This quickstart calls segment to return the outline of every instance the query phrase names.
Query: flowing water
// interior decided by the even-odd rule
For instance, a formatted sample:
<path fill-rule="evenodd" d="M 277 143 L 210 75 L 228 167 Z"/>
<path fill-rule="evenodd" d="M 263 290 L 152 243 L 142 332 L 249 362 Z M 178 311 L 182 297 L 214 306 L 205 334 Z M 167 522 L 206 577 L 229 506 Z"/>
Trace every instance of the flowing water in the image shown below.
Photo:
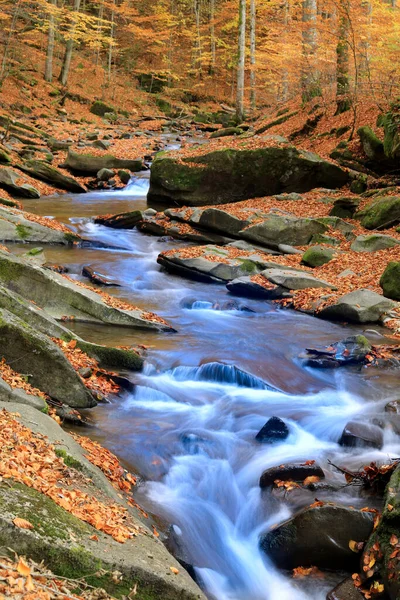
<path fill-rule="evenodd" d="M 121 457 L 126 465 L 140 473 L 145 481 L 137 495 L 143 506 L 173 524 L 173 538 L 185 554 L 185 561 L 195 566 L 196 575 L 208 596 L 217 600 L 276 600 L 323 600 L 336 578 L 313 580 L 301 584 L 276 570 L 258 548 L 258 535 L 318 498 L 361 507 L 374 501 L 360 496 L 344 484 L 343 477 L 327 461 L 356 469 L 373 460 L 382 461 L 400 454 L 400 438 L 387 426 L 383 450 L 344 449 L 337 444 L 346 421 L 384 418 L 384 403 L 396 398 L 398 374 L 369 368 L 320 371 L 305 369 L 297 355 L 308 345 L 326 345 L 363 329 L 342 326 L 278 308 L 272 303 L 242 300 L 235 310 L 225 304 L 232 299 L 223 286 L 188 281 L 162 272 L 156 261 L 158 253 L 183 242 L 167 241 L 132 231 L 111 230 L 90 221 L 94 215 L 146 208 L 147 177 L 145 173 L 121 192 L 68 195 L 24 202 L 26 210 L 60 219 L 88 239 L 110 244 L 117 249 L 48 247 L 45 251 L 47 261 L 67 265 L 72 275 L 81 280 L 81 269 L 86 263 L 119 282 L 122 287 L 109 288 L 111 293 L 165 317 L 179 333 L 171 334 L 74 324 L 75 331 L 84 337 L 105 344 L 144 344 L 150 347 L 144 372 L 133 375 L 136 390 L 97 408 L 90 414 L 95 426 L 88 432 Z M 301 492 L 266 494 L 257 486 L 261 473 L 270 466 L 315 459 L 326 471 L 327 482 L 341 485 L 338 492 Z M 284 419 L 291 433 L 285 442 L 273 446 L 256 443 L 255 434 L 273 414 Z M 374 342 L 381 340 L 382 332 L 375 330 L 369 334 Z M 22 245 L 14 251 L 27 251 Z"/>

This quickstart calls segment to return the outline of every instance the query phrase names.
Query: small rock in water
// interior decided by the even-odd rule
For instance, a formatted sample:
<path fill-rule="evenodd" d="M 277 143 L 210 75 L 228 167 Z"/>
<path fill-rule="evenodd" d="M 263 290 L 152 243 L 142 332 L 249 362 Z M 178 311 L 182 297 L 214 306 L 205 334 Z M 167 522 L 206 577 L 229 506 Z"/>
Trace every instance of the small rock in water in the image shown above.
<path fill-rule="evenodd" d="M 69 271 L 69 270 L 66 266 L 54 264 L 46 263 L 42 266 L 45 268 L 49 270 L 51 270 L 61 274 L 70 272 Z"/>
<path fill-rule="evenodd" d="M 113 176 L 114 178 L 114 171 L 110 169 L 105 168 L 101 168 L 97 173 L 97 179 L 100 181 L 109 181 Z"/>
<path fill-rule="evenodd" d="M 82 275 L 90 279 L 93 283 L 100 285 L 107 286 L 119 286 L 119 284 L 113 280 L 106 277 L 96 272 L 92 267 L 88 266 L 84 266 L 82 270 Z"/>
<path fill-rule="evenodd" d="M 327 600 L 364 600 L 364 595 L 355 587 L 353 579 L 349 577 L 343 581 L 327 594 Z"/>
<path fill-rule="evenodd" d="M 272 416 L 257 434 L 255 438 L 258 442 L 263 443 L 273 443 L 284 440 L 288 437 L 289 433 L 289 429 L 282 419 L 278 417 Z"/>
<path fill-rule="evenodd" d="M 400 414 L 400 400 L 395 400 L 388 402 L 385 406 L 385 412 Z"/>
<path fill-rule="evenodd" d="M 380 449 L 383 445 L 383 431 L 377 426 L 372 424 L 353 421 L 351 421 L 346 424 L 339 442 L 340 446 L 353 447 L 371 447 Z"/>
<path fill-rule="evenodd" d="M 334 368 L 351 364 L 362 364 L 368 361 L 367 357 L 370 353 L 372 349 L 371 345 L 366 337 L 362 335 L 352 336 L 323 348 L 306 348 L 307 354 L 299 356 L 306 359 L 306 366 L 325 368 Z"/>
<path fill-rule="evenodd" d="M 308 477 L 317 477 L 321 479 L 325 477 L 324 472 L 318 464 L 310 464 L 305 463 L 303 464 L 292 464 L 282 465 L 275 467 L 271 467 L 262 473 L 259 484 L 262 489 L 273 485 L 275 480 L 302 482 Z"/>

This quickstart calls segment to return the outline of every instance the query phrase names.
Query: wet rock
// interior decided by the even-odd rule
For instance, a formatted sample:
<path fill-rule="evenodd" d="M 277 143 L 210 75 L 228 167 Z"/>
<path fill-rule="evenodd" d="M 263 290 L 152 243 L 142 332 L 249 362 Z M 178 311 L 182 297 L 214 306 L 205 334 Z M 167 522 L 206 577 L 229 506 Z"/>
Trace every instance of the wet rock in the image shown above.
<path fill-rule="evenodd" d="M 400 240 L 387 235 L 379 234 L 375 234 L 373 235 L 361 235 L 357 237 L 354 241 L 351 246 L 351 250 L 358 252 L 375 252 L 384 249 L 391 248 L 395 246 L 400 244 Z"/>
<path fill-rule="evenodd" d="M 283 420 L 276 416 L 270 418 L 262 428 L 257 434 L 255 438 L 258 442 L 263 443 L 273 443 L 282 441 L 286 439 L 289 435 L 289 429 Z"/>
<path fill-rule="evenodd" d="M 76 153 L 70 149 L 66 158 L 65 166 L 75 172 L 90 174 L 97 174 L 97 172 L 104 168 L 111 169 L 128 169 L 129 171 L 136 172 L 142 170 L 142 159 L 137 159 L 133 160 L 129 159 L 120 159 L 110 154 L 100 156 L 87 153 Z"/>
<path fill-rule="evenodd" d="M 254 281 L 250 276 L 245 276 L 234 279 L 230 282 L 228 282 L 226 286 L 229 292 L 236 295 L 251 298 L 270 300 L 274 300 L 284 298 L 290 298 L 291 296 L 290 292 L 285 288 L 268 284 L 267 280 L 265 280 L 266 284 L 260 283 L 260 280 Z"/>
<path fill-rule="evenodd" d="M 362 288 L 341 297 L 333 304 L 322 309 L 318 314 L 321 318 L 338 321 L 345 321 L 357 323 L 366 323 L 379 322 L 383 316 L 391 310 L 396 307 L 396 303 L 370 290 Z"/>
<path fill-rule="evenodd" d="M 383 445 L 383 433 L 381 428 L 373 424 L 351 421 L 346 424 L 338 444 L 342 446 L 351 447 L 371 447 L 380 449 Z"/>
<path fill-rule="evenodd" d="M 307 354 L 300 356 L 306 359 L 306 366 L 328 368 L 334 368 L 351 364 L 362 364 L 367 362 L 367 357 L 371 351 L 372 347 L 367 338 L 362 335 L 351 336 L 341 341 L 334 343 L 327 347 L 321 348 L 306 348 Z"/>
<path fill-rule="evenodd" d="M 338 505 L 325 504 L 321 506 L 307 508 L 301 511 L 288 520 L 269 532 L 261 536 L 260 543 L 261 548 L 274 563 L 280 568 L 291 569 L 301 566 L 306 567 L 313 566 L 335 570 L 343 570 L 351 572 L 357 569 L 360 557 L 349 549 L 349 541 L 364 542 L 372 532 L 374 514 Z"/>
<path fill-rule="evenodd" d="M 118 171 L 118 175 L 120 179 L 123 184 L 128 184 L 131 178 L 131 176 L 130 172 L 126 170 L 121 169 Z"/>
<path fill-rule="evenodd" d="M 349 178 L 348 174 L 337 166 L 322 159 L 318 156 L 306 151 L 300 151 L 291 146 L 278 146 L 252 150 L 246 149 L 236 150 L 228 149 L 220 150 L 198 156 L 192 156 L 177 160 L 166 155 L 156 158 L 151 168 L 149 199 L 153 201 L 167 201 L 181 205 L 203 206 L 213 204 L 218 204 L 292 191 L 301 192 L 320 186 L 334 188 L 340 187 L 346 184 Z"/>
<path fill-rule="evenodd" d="M 388 264 L 385 270 L 380 279 L 380 285 L 383 291 L 384 296 L 391 299 L 399 301 L 400 299 L 400 262 L 392 261 L 388 263 Z"/>
<path fill-rule="evenodd" d="M 392 413 L 400 415 L 400 400 L 395 400 L 388 402 L 385 406 L 385 412 Z"/>
<path fill-rule="evenodd" d="M 86 188 L 73 178 L 64 174 L 58 169 L 50 165 L 45 161 L 32 159 L 19 166 L 22 171 L 28 174 L 32 177 L 43 181 L 57 188 L 61 188 L 74 193 L 86 193 Z"/>
<path fill-rule="evenodd" d="M 353 579 L 349 577 L 343 581 L 332 590 L 328 594 L 326 600 L 364 600 L 364 595 L 355 587 Z"/>
<path fill-rule="evenodd" d="M 122 213 L 110 216 L 99 216 L 94 219 L 95 223 L 104 225 L 104 226 L 116 229 L 132 229 L 141 221 L 143 216 L 141 211 L 135 210 L 130 212 Z"/>
<path fill-rule="evenodd" d="M 82 269 L 82 274 L 89 279 L 93 283 L 103 286 L 121 286 L 116 281 L 96 272 L 95 269 L 89 266 L 84 266 Z"/>
<path fill-rule="evenodd" d="M 311 246 L 303 255 L 302 259 L 302 263 L 312 268 L 318 267 L 331 261 L 335 253 L 333 249 L 316 245 L 318 246 Z"/>
<path fill-rule="evenodd" d="M 313 476 L 322 479 L 325 477 L 324 473 L 320 466 L 316 463 L 311 465 L 303 464 L 287 464 L 275 467 L 271 467 L 262 473 L 259 484 L 261 488 L 266 488 L 273 485 L 275 480 L 302 482 L 308 477 Z"/>
<path fill-rule="evenodd" d="M 107 182 L 108 181 L 114 177 L 114 170 L 104 168 L 99 170 L 96 176 L 99 181 Z"/>
<path fill-rule="evenodd" d="M 373 199 L 373 202 L 360 212 L 356 213 L 355 218 L 361 220 L 361 225 L 365 228 L 370 230 L 375 229 L 387 229 L 400 223 L 400 197 L 396 196 L 388 196 L 386 197 Z"/>
<path fill-rule="evenodd" d="M 63 274 L 67 273 L 70 271 L 69 270 L 66 266 L 54 264 L 46 263 L 45 263 L 42 265 L 44 269 L 45 268 L 58 273 Z"/>
<path fill-rule="evenodd" d="M 21 176 L 13 170 L 9 168 L 0 168 L 0 187 L 6 190 L 15 196 L 25 198 L 40 198 L 40 194 L 38 190 L 32 186 L 27 184 L 19 184 L 18 180 Z"/>

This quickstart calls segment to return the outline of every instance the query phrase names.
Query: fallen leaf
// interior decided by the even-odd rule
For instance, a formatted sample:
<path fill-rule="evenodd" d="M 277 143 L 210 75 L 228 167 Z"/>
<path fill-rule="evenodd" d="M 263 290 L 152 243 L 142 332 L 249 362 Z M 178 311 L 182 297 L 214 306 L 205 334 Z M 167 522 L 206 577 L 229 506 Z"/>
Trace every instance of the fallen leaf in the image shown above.
<path fill-rule="evenodd" d="M 22 518 L 17 517 L 13 519 L 13 524 L 17 527 L 23 529 L 30 529 L 30 530 L 34 529 L 34 525 L 28 521 Z"/>
<path fill-rule="evenodd" d="M 174 567 L 170 567 L 171 572 L 176 575 L 179 574 L 179 570 L 178 569 Z"/>
<path fill-rule="evenodd" d="M 30 568 L 27 563 L 26 563 L 22 557 L 20 557 L 17 566 L 17 570 L 19 574 L 25 577 L 28 577 L 30 574 Z"/>

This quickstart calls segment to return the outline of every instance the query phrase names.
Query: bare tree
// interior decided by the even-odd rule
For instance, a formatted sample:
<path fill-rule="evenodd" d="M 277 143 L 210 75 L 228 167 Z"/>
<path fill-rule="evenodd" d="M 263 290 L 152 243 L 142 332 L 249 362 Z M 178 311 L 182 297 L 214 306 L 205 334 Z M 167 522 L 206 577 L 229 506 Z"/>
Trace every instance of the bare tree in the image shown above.
<path fill-rule="evenodd" d="M 302 5 L 302 20 L 303 24 L 302 41 L 303 62 L 302 67 L 301 85 L 302 89 L 302 97 L 304 102 L 308 101 L 317 96 L 321 95 L 319 76 L 316 66 L 316 58 L 318 46 L 316 22 L 317 20 L 317 0 L 303 0 Z"/>
<path fill-rule="evenodd" d="M 238 45 L 237 72 L 237 83 L 236 106 L 236 117 L 239 123 L 244 117 L 244 87 L 245 65 L 246 41 L 246 0 L 239 0 Z"/>
<path fill-rule="evenodd" d="M 55 20 L 54 9 L 57 5 L 57 0 L 49 0 L 50 5 L 51 5 L 49 14 L 48 31 L 48 36 L 46 57 L 45 68 L 45 80 L 51 83 L 53 78 L 53 57 L 54 53 L 55 33 Z"/>
<path fill-rule="evenodd" d="M 3 56 L 0 69 L 0 87 L 6 77 L 6 69 L 11 42 L 15 32 L 17 20 L 18 20 L 21 0 L 16 0 L 14 7 L 14 9 L 9 31 L 6 42 L 4 48 Z"/>
<path fill-rule="evenodd" d="M 73 16 L 68 38 L 66 43 L 66 47 L 61 71 L 59 78 L 60 83 L 64 86 L 66 86 L 68 79 L 71 63 L 74 44 L 73 33 L 74 35 L 76 18 L 77 17 Z M 73 12 L 77 13 L 79 12 L 81 0 L 74 0 L 74 5 Z"/>
<path fill-rule="evenodd" d="M 256 0 L 250 0 L 250 63 L 251 67 L 250 74 L 250 101 L 251 107 L 254 111 L 256 108 Z"/>
<path fill-rule="evenodd" d="M 337 83 L 336 100 L 337 105 L 336 116 L 350 109 L 351 105 L 350 95 L 349 70 L 349 8 L 347 0 L 340 0 L 339 29 L 339 34 L 336 52 L 337 56 L 336 71 L 336 85 Z"/>

